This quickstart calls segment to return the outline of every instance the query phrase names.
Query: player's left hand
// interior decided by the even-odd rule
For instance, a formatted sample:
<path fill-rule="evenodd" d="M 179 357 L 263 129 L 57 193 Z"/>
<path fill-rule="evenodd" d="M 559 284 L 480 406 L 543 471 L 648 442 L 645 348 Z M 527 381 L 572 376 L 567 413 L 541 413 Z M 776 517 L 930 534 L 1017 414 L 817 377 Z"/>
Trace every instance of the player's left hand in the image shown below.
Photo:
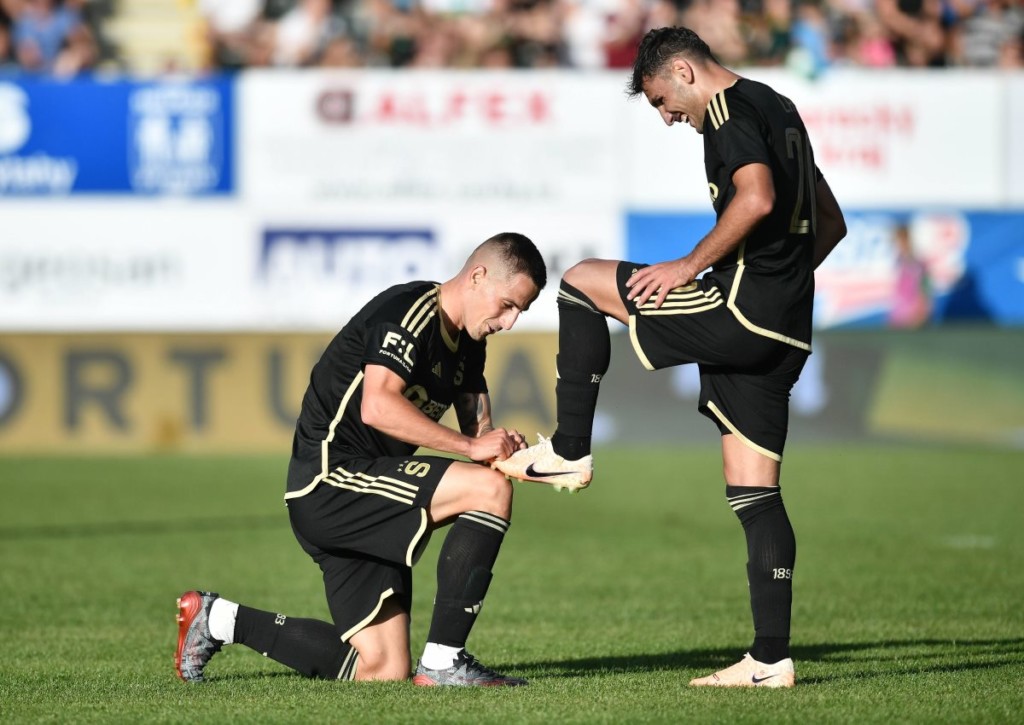
<path fill-rule="evenodd" d="M 670 291 L 676 288 L 684 286 L 693 281 L 694 275 L 689 272 L 683 259 L 654 264 L 636 271 L 627 281 L 625 285 L 631 289 L 627 295 L 627 300 L 635 300 L 637 306 L 642 306 L 654 296 L 654 308 L 660 308 Z"/>

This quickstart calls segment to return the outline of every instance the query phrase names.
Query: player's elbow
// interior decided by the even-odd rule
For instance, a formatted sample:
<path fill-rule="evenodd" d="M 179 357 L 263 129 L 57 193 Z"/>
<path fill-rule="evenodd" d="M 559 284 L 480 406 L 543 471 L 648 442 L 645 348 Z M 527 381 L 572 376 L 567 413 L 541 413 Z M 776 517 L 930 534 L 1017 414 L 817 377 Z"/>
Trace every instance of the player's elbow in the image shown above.
<path fill-rule="evenodd" d="M 772 213 L 775 203 L 775 198 L 774 193 L 765 192 L 749 196 L 747 203 L 747 210 L 750 217 L 758 224 L 765 219 Z"/>
<path fill-rule="evenodd" d="M 360 411 L 360 415 L 363 423 L 374 428 L 378 428 L 385 419 L 386 415 L 382 405 L 374 396 L 365 396 L 361 402 Z"/>

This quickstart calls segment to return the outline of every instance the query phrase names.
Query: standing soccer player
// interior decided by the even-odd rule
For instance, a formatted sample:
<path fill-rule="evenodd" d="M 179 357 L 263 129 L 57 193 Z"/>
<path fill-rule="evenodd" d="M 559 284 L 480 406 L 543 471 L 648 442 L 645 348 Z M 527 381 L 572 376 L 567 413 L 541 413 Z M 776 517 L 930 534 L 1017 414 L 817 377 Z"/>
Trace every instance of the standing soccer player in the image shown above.
<path fill-rule="evenodd" d="M 752 646 L 739 663 L 711 675 L 693 680 L 690 685 L 788 687 L 796 682 L 789 646 L 795 539 L 779 488 L 782 455 L 787 432 L 789 396 L 811 349 L 813 271 L 847 233 L 843 215 L 815 160 L 804 124 L 793 103 L 763 84 L 739 76 L 717 63 L 704 41 L 686 27 L 653 29 L 642 39 L 632 73 L 631 96 L 644 95 L 666 124 L 687 123 L 704 137 L 706 174 L 717 223 L 687 256 L 649 266 L 608 260 L 584 260 L 565 273 L 559 292 L 559 339 L 556 431 L 553 437 L 493 465 L 510 476 L 578 491 L 592 479 L 591 433 L 600 382 L 610 363 L 610 342 L 605 317 L 610 316 L 628 326 L 633 348 L 647 370 L 697 362 L 701 380 L 700 411 L 718 426 L 721 436 L 727 500 L 743 525 L 748 549 L 747 570 L 755 633 Z"/>
<path fill-rule="evenodd" d="M 451 524 L 439 555 L 435 604 L 427 642 L 413 680 L 416 685 L 511 686 L 526 684 L 525 680 L 496 673 L 466 652 L 465 645 L 491 581 L 493 566 L 510 523 L 512 486 L 504 476 L 484 465 L 415 453 L 419 446 L 459 455 L 484 463 L 505 458 L 526 445 L 519 433 L 493 427 L 484 373 L 486 336 L 511 328 L 547 283 L 544 261 L 533 243 L 522 234 L 502 233 L 480 244 L 456 276 L 444 283 L 412 282 L 390 288 L 370 301 L 333 339 L 312 372 L 295 431 L 285 497 L 295 538 L 321 569 L 333 624 L 254 609 L 207 592 L 187 591 L 178 601 L 179 636 L 175 662 L 178 675 L 186 681 L 202 681 L 208 660 L 225 644 L 243 644 L 307 676 L 336 679 L 408 679 L 411 667 L 409 636 L 413 567 L 434 529 Z M 437 421 L 454 404 L 461 431 L 452 430 Z"/>

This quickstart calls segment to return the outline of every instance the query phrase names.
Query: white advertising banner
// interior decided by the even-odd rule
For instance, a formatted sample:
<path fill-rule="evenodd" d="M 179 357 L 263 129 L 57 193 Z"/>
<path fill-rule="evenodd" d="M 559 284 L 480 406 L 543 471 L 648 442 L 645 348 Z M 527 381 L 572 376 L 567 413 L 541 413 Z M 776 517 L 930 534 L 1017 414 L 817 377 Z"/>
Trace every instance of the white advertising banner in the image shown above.
<path fill-rule="evenodd" d="M 341 210 L 307 209 L 304 214 L 262 212 L 252 298 L 254 326 L 272 329 L 329 329 L 338 327 L 374 295 L 389 286 L 414 279 L 445 280 L 457 273 L 472 250 L 492 235 L 508 231 L 525 234 L 533 240 L 544 255 L 548 268 L 548 288 L 517 324 L 517 329 L 554 329 L 557 325 L 556 297 L 559 277 L 569 266 L 586 257 L 622 257 L 624 236 L 620 214 L 614 208 L 588 213 L 558 210 L 546 205 L 492 206 L 475 204 L 466 209 L 448 203 L 416 208 L 367 207 Z"/>
<path fill-rule="evenodd" d="M 529 235 L 543 252 L 549 268 L 549 288 L 517 325 L 518 329 L 553 329 L 557 324 L 556 294 L 559 276 L 569 266 L 586 257 L 622 257 L 621 217 L 616 209 L 588 213 L 557 210 L 548 205 L 473 205 L 470 209 L 444 204 L 395 209 L 378 205 L 330 210 L 318 205 L 277 212 L 239 203 L 166 201 L 67 201 L 23 203 L 4 208 L 4 237 L 0 249 L 0 331 L 85 331 L 336 330 L 375 294 L 392 285 L 415 279 L 444 280 L 456 274 L 475 245 L 498 232 L 513 231 Z"/>
<path fill-rule="evenodd" d="M 744 69 L 742 74 L 767 83 L 796 102 L 811 137 L 817 161 L 842 205 L 849 207 L 875 207 L 957 205 L 961 207 L 990 208 L 1006 204 L 1004 161 L 1006 142 L 1003 80 L 996 74 L 945 70 L 940 73 L 833 71 L 818 81 L 809 81 L 788 72 Z M 634 209 L 709 209 L 701 140 L 690 126 L 665 127 L 655 111 L 642 99 L 629 105 L 627 131 L 629 154 L 627 204 Z"/>
<path fill-rule="evenodd" d="M 252 72 L 241 77 L 239 90 L 241 126 L 240 185 L 243 196 L 254 201 L 351 203 L 382 202 L 527 203 L 534 202 L 573 203 L 599 207 L 618 203 L 616 173 L 620 92 L 609 86 L 608 77 L 548 72 L 514 73 L 470 72 Z"/>
<path fill-rule="evenodd" d="M 245 308 L 246 227 L 235 203 L 174 200 L 129 201 L 81 199 L 57 202 L 27 201 L 3 206 L 3 240 L 0 246 L 0 329 L 30 331 L 165 330 L 227 329 L 248 325 L 250 314 Z"/>
<path fill-rule="evenodd" d="M 1024 74 L 1019 73 L 1006 77 L 1007 113 L 1005 136 L 1007 140 L 1004 165 L 1006 175 L 1007 203 L 1017 206 L 1024 206 Z"/>

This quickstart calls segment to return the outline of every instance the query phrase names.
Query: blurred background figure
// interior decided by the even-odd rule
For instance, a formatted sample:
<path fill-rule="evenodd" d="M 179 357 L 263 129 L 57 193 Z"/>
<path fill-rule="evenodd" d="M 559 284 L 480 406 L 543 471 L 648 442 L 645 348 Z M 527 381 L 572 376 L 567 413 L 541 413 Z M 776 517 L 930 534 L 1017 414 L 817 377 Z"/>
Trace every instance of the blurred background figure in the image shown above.
<path fill-rule="evenodd" d="M 900 223 L 893 231 L 893 241 L 896 253 L 894 282 L 892 300 L 888 320 L 889 326 L 895 328 L 910 329 L 922 327 L 930 320 L 933 306 L 931 288 L 926 266 L 915 252 L 909 225 Z"/>
<path fill-rule="evenodd" d="M 23 0 L 19 2 L 8 1 L 4 6 L 10 16 L 14 56 L 22 70 L 34 73 L 50 73 L 62 77 L 73 75 L 95 65 L 98 55 L 91 32 L 82 19 L 82 0 L 70 0 L 60 3 L 56 0 Z"/>

